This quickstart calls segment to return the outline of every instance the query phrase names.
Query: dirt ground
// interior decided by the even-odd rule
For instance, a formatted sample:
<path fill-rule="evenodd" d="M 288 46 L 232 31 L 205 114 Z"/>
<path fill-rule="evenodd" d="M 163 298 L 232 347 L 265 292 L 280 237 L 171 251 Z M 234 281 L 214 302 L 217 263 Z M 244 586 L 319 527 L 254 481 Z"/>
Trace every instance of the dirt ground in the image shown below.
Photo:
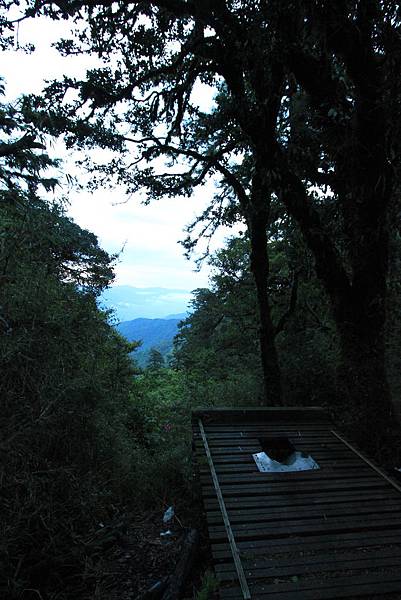
<path fill-rule="evenodd" d="M 163 515 L 166 507 L 133 516 L 127 515 L 125 529 L 118 542 L 106 555 L 99 574 L 99 581 L 95 598 L 99 600 L 138 600 L 153 586 L 164 583 L 167 577 L 173 573 L 181 554 L 182 544 L 190 527 L 194 527 L 199 531 L 200 541 L 195 562 L 186 586 L 184 597 L 194 599 L 202 585 L 202 577 L 210 567 L 210 553 L 203 521 L 198 507 L 192 513 L 185 504 L 181 509 L 175 506 L 175 515 L 169 526 L 163 525 Z M 173 535 L 162 536 L 161 533 L 169 529 Z"/>

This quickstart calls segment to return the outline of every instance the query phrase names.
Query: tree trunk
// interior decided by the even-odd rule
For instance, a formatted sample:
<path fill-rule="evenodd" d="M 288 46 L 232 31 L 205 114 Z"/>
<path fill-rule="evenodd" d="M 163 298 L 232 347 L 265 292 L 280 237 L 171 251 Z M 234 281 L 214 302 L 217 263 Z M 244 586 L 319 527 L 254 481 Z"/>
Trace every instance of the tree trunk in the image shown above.
<path fill-rule="evenodd" d="M 385 326 L 385 309 L 388 261 L 388 243 L 385 216 L 386 196 L 390 195 L 390 189 L 383 190 L 380 199 L 377 180 L 361 186 L 354 184 L 347 208 L 350 255 L 348 261 L 344 260 L 336 248 L 326 227 L 321 223 L 319 215 L 312 207 L 302 182 L 281 157 L 279 165 L 282 174 L 281 187 L 277 191 L 290 213 L 297 221 L 308 245 L 314 256 L 317 274 L 330 298 L 334 317 L 339 335 L 341 358 L 338 380 L 339 403 L 343 414 L 338 416 L 349 426 L 349 434 L 358 438 L 361 446 L 379 456 L 383 441 L 390 452 L 395 446 L 395 433 L 398 426 L 394 418 L 394 411 L 386 375 L 384 330 Z M 373 173 L 373 165 L 363 171 Z"/>
<path fill-rule="evenodd" d="M 360 241 L 356 240 L 351 257 L 353 273 L 351 293 L 338 302 L 334 308 L 334 312 L 340 338 L 341 358 L 341 367 L 339 371 L 339 392 L 348 407 L 352 421 L 357 430 L 352 432 L 354 438 L 360 438 L 360 443 L 368 450 L 379 456 L 384 443 L 390 453 L 394 448 L 394 438 L 397 422 L 387 379 L 385 337 L 387 275 L 388 267 L 388 238 L 385 223 L 376 222 L 373 229 L 369 223 L 364 223 L 364 228 L 358 228 L 359 222 L 355 220 L 354 234 Z M 370 214 L 365 210 L 365 220 Z"/>
<path fill-rule="evenodd" d="M 267 245 L 266 219 L 263 214 L 255 213 L 250 217 L 249 224 L 249 229 L 251 245 L 251 268 L 254 278 L 256 286 L 259 311 L 260 323 L 259 331 L 261 358 L 263 372 L 265 399 L 266 405 L 282 405 L 281 378 L 275 342 L 274 329 L 271 316 L 268 294 L 269 260 Z"/>
<path fill-rule="evenodd" d="M 343 416 L 344 422 L 350 429 L 350 433 L 355 440 L 367 450 L 378 456 L 382 454 L 381 449 L 384 443 L 391 454 L 395 430 L 395 416 L 386 374 L 384 332 L 384 327 L 378 324 L 377 320 L 354 312 L 348 319 L 337 323 L 340 336 L 341 360 L 341 365 L 338 372 L 338 392 L 343 405 Z M 389 455 L 382 458 L 390 459 Z"/>

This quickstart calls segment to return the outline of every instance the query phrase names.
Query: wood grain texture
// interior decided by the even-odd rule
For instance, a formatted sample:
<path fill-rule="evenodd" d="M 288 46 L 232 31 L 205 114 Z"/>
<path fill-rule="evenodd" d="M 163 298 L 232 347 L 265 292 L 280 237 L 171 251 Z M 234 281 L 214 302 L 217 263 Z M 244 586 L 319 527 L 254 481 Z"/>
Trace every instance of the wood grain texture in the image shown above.
<path fill-rule="evenodd" d="M 227 515 L 236 551 L 252 600 L 329 600 L 339 598 L 367 598 L 371 595 L 401 594 L 401 487 L 371 461 L 334 431 L 326 412 L 314 407 L 310 409 L 222 409 L 198 411 L 193 416 L 193 441 L 216 575 L 219 582 L 219 595 L 222 600 L 239 600 L 243 597 L 223 512 Z M 252 457 L 253 453 L 262 451 L 260 437 L 287 437 L 297 450 L 311 455 L 320 466 L 319 470 L 290 473 L 260 473 Z M 203 420 L 203 432 L 208 441 L 206 453 L 199 418 Z M 224 504 L 224 511 L 218 497 L 220 493 Z"/>

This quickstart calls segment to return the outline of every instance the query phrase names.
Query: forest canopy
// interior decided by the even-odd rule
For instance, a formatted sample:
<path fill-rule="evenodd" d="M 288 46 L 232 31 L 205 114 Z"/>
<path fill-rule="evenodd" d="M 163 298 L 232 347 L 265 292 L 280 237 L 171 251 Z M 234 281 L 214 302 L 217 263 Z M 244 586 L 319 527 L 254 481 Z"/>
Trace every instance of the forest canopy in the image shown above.
<path fill-rule="evenodd" d="M 73 19 L 78 28 L 76 35 L 57 44 L 61 54 L 96 54 L 104 65 L 89 70 L 82 81 L 66 77 L 48 85 L 42 96 L 29 99 L 32 120 L 48 133 L 63 135 L 68 146 L 110 148 L 116 155 L 104 165 L 88 165 L 93 175 L 92 186 L 119 181 L 130 191 L 146 188 L 150 199 L 189 193 L 212 176 L 220 183 L 208 209 L 198 217 L 206 235 L 221 223 L 245 221 L 251 245 L 250 261 L 258 298 L 261 357 L 266 401 L 282 402 L 281 380 L 267 285 L 269 276 L 268 233 L 273 221 L 272 203 L 278 202 L 283 213 L 298 227 L 315 263 L 316 273 L 329 298 L 339 338 L 341 361 L 338 392 L 366 433 L 374 421 L 376 445 L 389 429 L 395 413 L 386 376 L 385 353 L 386 300 L 389 268 L 390 218 L 397 200 L 399 167 L 400 19 L 398 3 L 385 0 L 328 2 L 322 1 L 219 2 L 166 1 L 98 2 L 76 0 L 68 2 L 27 3 L 25 19 L 46 15 L 54 19 Z M 196 89 L 201 83 L 217 90 L 210 111 L 202 111 L 196 103 Z M 166 169 L 160 170 L 160 159 L 167 159 Z M 195 241 L 190 237 L 187 242 L 189 249 Z"/>
<path fill-rule="evenodd" d="M 43 564 L 56 575 L 44 585 L 57 591 L 59 566 L 48 559 L 52 547 L 61 560 L 65 547 L 79 547 L 67 574 L 80 577 L 81 593 L 93 586 L 95 566 L 100 553 L 93 541 L 95 522 L 126 497 L 140 480 L 143 490 L 135 495 L 134 504 L 172 484 L 186 486 L 188 413 L 194 404 L 319 404 L 326 407 L 363 447 L 388 463 L 399 455 L 399 414 L 400 200 L 401 13 L 399 3 L 391 0 L 222 0 L 198 2 L 191 0 L 110 1 L 106 0 L 2 1 L 0 23 L 1 48 L 12 48 L 16 29 L 40 18 L 64 22 L 75 31 L 55 44 L 62 56 L 96 56 L 98 63 L 82 79 L 65 76 L 47 83 L 42 92 L 0 105 L 0 217 L 0 313 L 4 450 L 11 453 L 4 471 L 8 524 L 3 528 L 11 549 L 2 548 L 2 559 L 16 599 L 24 587 L 42 579 Z M 47 141 L 61 137 L 67 149 L 80 149 L 82 167 L 90 176 L 89 188 L 123 185 L 128 193 L 146 192 L 147 201 L 190 195 L 211 180 L 215 190 L 206 209 L 188 227 L 184 248 L 189 254 L 201 238 L 208 240 L 221 225 L 241 224 L 242 233 L 228 240 L 225 248 L 205 257 L 214 269 L 209 288 L 195 290 L 192 314 L 182 323 L 169 366 L 154 349 L 147 370 L 138 370 L 131 355 L 135 349 L 116 333 L 109 314 L 99 309 L 96 298 L 113 279 L 114 258 L 99 247 L 96 237 L 70 220 L 61 201 L 47 199 L 58 183 L 53 173 L 63 165 L 46 152 Z M 49 508 L 51 501 L 68 515 L 67 535 Z M 205 109 L 197 99 L 202 88 L 213 98 Z M 105 150 L 106 162 L 91 161 L 93 148 Z M 181 443 L 173 447 L 167 438 L 170 430 L 178 432 Z M 161 449 L 159 471 L 152 471 L 152 456 Z M 20 501 L 19 519 L 13 518 L 15 497 Z M 43 506 L 42 514 L 33 517 L 35 505 Z M 40 544 L 44 556 L 32 558 Z"/>

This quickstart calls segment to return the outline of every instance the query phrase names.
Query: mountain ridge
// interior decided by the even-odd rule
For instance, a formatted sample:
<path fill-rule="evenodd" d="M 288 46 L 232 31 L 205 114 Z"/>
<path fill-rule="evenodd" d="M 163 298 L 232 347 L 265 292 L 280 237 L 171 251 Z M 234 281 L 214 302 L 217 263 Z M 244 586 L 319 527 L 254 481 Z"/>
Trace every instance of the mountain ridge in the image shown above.
<path fill-rule="evenodd" d="M 178 332 L 178 325 L 182 320 L 182 316 L 175 318 L 171 314 L 169 318 L 152 318 L 140 317 L 130 320 L 121 322 L 116 325 L 116 329 L 130 342 L 137 341 L 143 342 L 138 349 L 134 351 L 134 357 L 140 367 L 146 367 L 150 349 L 154 348 L 160 351 L 166 361 L 167 361 L 173 350 L 173 341 L 175 336 Z M 184 319 L 186 314 L 184 313 Z"/>
<path fill-rule="evenodd" d="M 113 310 L 118 321 L 125 322 L 139 318 L 175 318 L 177 314 L 179 319 L 183 314 L 185 315 L 192 298 L 192 292 L 188 290 L 156 287 L 152 288 L 139 288 L 131 286 L 112 286 L 104 291 L 99 302 L 100 306 Z"/>

